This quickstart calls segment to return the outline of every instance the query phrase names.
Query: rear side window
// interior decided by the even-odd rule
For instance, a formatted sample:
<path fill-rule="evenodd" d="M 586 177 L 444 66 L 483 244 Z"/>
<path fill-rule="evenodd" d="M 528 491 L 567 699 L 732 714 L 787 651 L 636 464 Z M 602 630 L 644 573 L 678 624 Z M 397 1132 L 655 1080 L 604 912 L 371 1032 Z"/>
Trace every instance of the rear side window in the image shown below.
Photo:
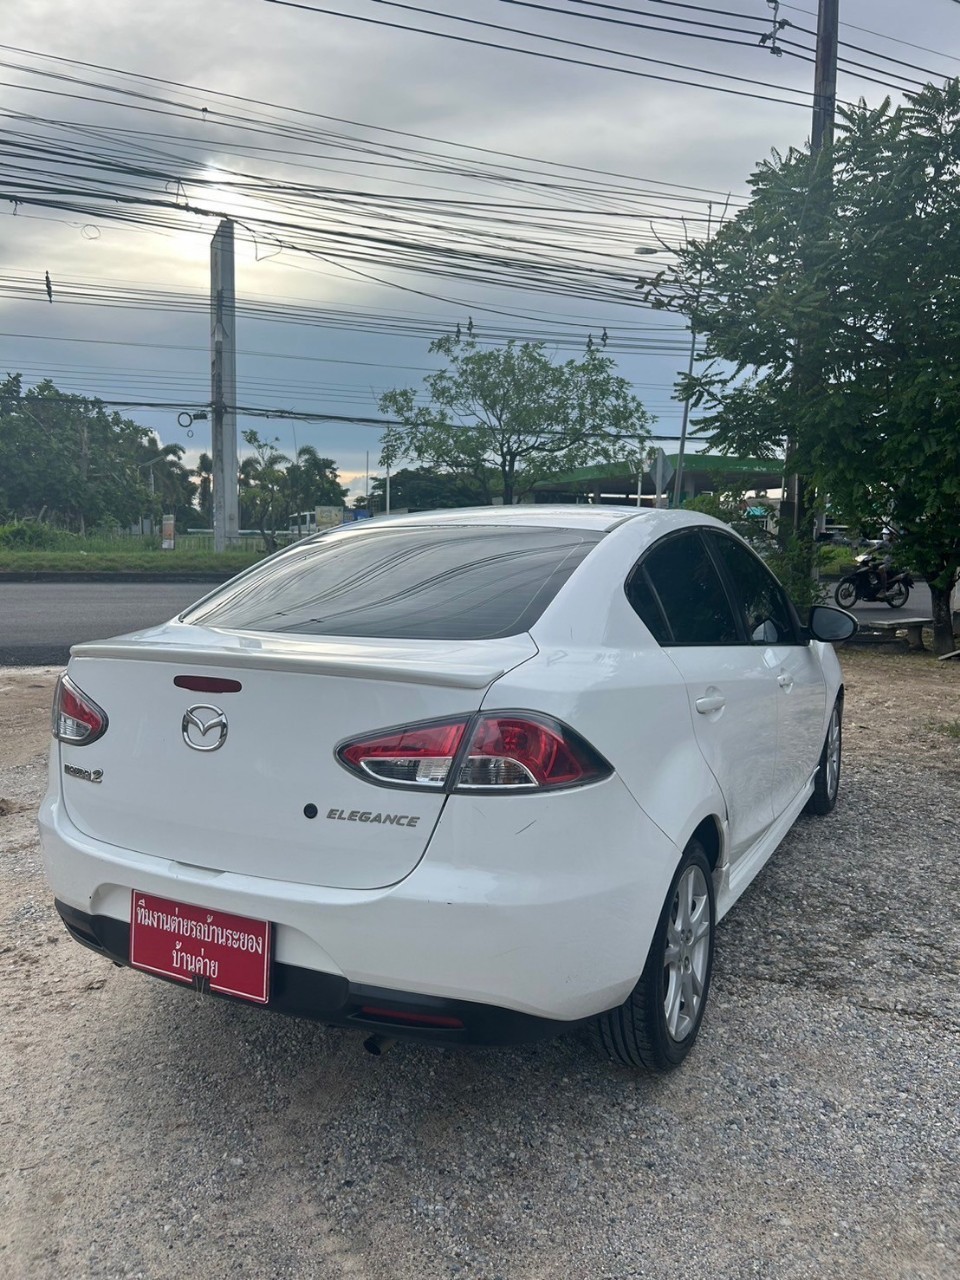
<path fill-rule="evenodd" d="M 692 532 L 669 537 L 651 550 L 641 563 L 647 582 L 661 608 L 670 635 L 660 643 L 682 645 L 729 645 L 740 643 L 738 628 L 719 574 L 700 536 Z M 637 610 L 658 640 L 657 615 Z"/>
<path fill-rule="evenodd" d="M 748 640 L 754 644 L 797 643 L 797 638 L 792 613 L 784 590 L 762 562 L 752 552 L 729 536 L 711 533 L 710 540 L 728 574 L 735 600 L 742 611 Z"/>
<path fill-rule="evenodd" d="M 433 525 L 333 533 L 301 544 L 259 567 L 182 616 L 186 623 L 222 628 L 309 635 L 453 640 L 495 638 L 521 633 L 531 628 L 574 570 L 603 536 L 602 532 L 535 527 Z"/>
<path fill-rule="evenodd" d="M 671 636 L 658 600 L 647 577 L 645 569 L 642 565 L 635 569 L 627 583 L 627 598 L 632 607 L 647 627 L 659 645 L 670 645 Z"/>

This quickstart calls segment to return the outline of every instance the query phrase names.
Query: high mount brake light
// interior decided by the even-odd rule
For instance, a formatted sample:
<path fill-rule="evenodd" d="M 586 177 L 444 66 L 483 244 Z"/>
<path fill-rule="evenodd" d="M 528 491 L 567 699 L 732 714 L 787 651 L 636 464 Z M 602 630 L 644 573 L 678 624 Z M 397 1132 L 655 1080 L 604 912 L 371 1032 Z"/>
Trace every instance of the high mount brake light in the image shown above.
<path fill-rule="evenodd" d="M 339 748 L 337 757 L 351 770 L 383 785 L 458 792 L 538 791 L 577 786 L 600 780 L 613 772 L 607 762 L 573 731 L 552 718 L 524 712 L 499 712 L 408 726 L 350 741 Z"/>
<path fill-rule="evenodd" d="M 52 722 L 53 736 L 60 742 L 77 746 L 90 744 L 103 736 L 108 726 L 107 714 L 71 681 L 65 673 L 58 680 L 53 703 Z"/>
<path fill-rule="evenodd" d="M 173 682 L 176 687 L 197 692 L 218 693 L 222 694 L 241 691 L 242 685 L 240 681 L 227 678 L 186 675 L 176 675 Z"/>

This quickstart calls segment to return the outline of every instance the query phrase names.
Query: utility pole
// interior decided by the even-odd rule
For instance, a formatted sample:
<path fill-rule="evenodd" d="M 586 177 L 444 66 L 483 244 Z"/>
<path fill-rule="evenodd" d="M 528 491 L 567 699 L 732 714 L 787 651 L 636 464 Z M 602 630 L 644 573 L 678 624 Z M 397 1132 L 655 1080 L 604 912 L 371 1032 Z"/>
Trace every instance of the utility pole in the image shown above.
<path fill-rule="evenodd" d="M 839 13 L 839 0 L 819 0 L 816 50 L 814 100 L 811 135 L 812 181 L 818 183 L 817 158 L 825 148 L 832 144 L 835 118 Z M 786 477 L 784 497 L 781 501 L 779 520 L 781 539 L 799 533 L 803 519 L 803 485 L 801 477 L 793 473 Z M 787 456 L 795 450 L 795 440 L 787 439 Z M 803 361 L 803 350 L 798 351 L 798 360 Z M 810 207 L 818 202 L 815 194 Z M 798 395 L 801 389 L 799 377 L 797 383 Z"/>
<path fill-rule="evenodd" d="M 825 146 L 832 144 L 836 101 L 839 10 L 839 0 L 819 0 L 815 71 L 814 105 L 811 138 L 811 153 L 816 157 Z"/>
<path fill-rule="evenodd" d="M 236 383 L 234 225 L 229 219 L 222 219 L 211 243 L 211 324 L 212 490 L 215 552 L 222 552 L 239 541 L 239 507 L 236 423 Z"/>
<path fill-rule="evenodd" d="M 679 508 L 681 501 L 681 496 L 687 435 L 688 431 L 690 399 L 685 397 L 683 404 L 681 430 L 678 449 L 678 459 L 674 484 L 673 507 Z M 691 318 L 690 327 L 690 347 L 687 371 L 688 381 L 692 376 L 696 354 L 697 336 L 695 321 Z M 701 265 L 697 297 L 698 302 L 702 285 L 703 269 Z"/>

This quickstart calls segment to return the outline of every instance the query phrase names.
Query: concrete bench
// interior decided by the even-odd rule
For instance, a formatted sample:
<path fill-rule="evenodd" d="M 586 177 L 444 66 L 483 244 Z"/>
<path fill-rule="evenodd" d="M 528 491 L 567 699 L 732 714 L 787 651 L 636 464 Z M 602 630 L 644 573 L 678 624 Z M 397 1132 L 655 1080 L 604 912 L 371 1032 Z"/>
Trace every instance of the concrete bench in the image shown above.
<path fill-rule="evenodd" d="M 882 620 L 860 616 L 858 620 L 860 625 L 860 633 L 880 632 L 884 634 L 891 633 L 891 639 L 895 639 L 898 631 L 906 632 L 907 644 L 910 649 L 921 650 L 925 648 L 922 635 L 923 627 L 933 627 L 933 618 L 903 617 Z"/>

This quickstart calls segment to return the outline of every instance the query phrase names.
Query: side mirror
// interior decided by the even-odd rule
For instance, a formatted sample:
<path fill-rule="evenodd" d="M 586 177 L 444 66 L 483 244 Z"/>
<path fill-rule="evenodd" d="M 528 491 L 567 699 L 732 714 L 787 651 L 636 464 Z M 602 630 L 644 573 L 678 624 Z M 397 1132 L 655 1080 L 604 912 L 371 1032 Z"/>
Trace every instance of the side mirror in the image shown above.
<path fill-rule="evenodd" d="M 810 610 L 808 629 L 814 638 L 826 642 L 835 642 L 850 639 L 858 629 L 858 623 L 855 617 L 846 611 L 832 606 L 816 605 Z"/>

